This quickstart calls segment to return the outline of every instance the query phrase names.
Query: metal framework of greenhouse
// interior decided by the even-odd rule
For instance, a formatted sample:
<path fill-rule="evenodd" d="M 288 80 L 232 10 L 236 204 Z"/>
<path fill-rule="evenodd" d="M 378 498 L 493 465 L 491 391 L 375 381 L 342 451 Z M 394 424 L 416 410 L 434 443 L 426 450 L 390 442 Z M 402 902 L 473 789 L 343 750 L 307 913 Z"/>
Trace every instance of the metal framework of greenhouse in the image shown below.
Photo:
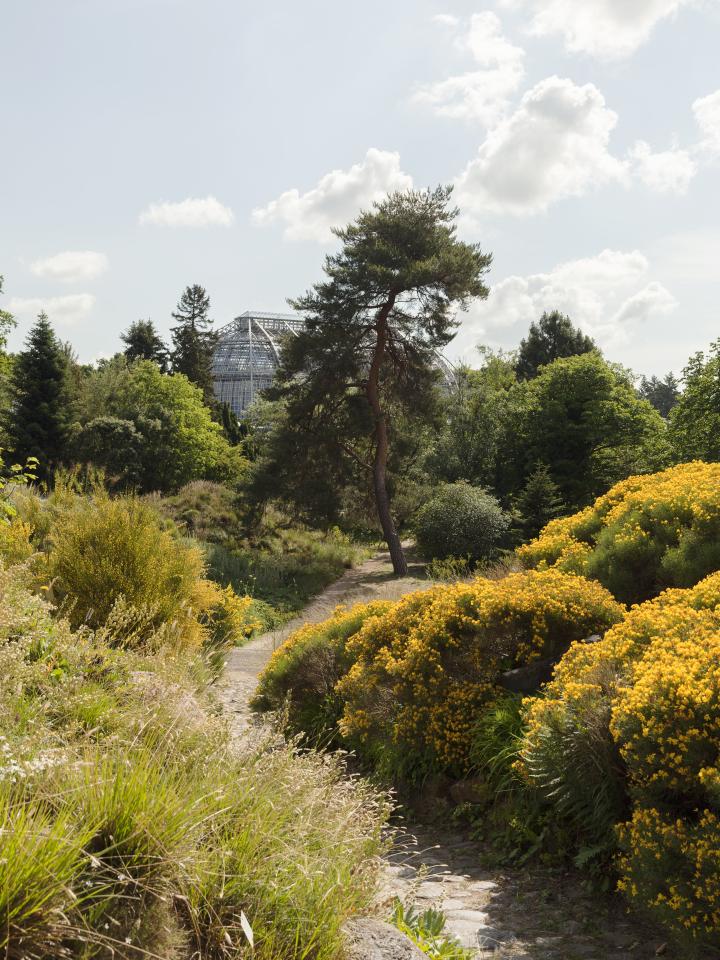
<path fill-rule="evenodd" d="M 218 330 L 218 340 L 213 354 L 212 372 L 215 394 L 220 403 L 226 403 L 237 416 L 242 415 L 258 393 L 270 386 L 280 359 L 281 344 L 283 337 L 297 334 L 303 327 L 303 320 L 297 314 L 286 314 L 246 311 L 228 324 Z"/>
<path fill-rule="evenodd" d="M 286 314 L 246 311 L 217 331 L 218 338 L 213 357 L 212 376 L 216 398 L 222 404 L 227 404 L 239 418 L 250 405 L 258 393 L 270 386 L 279 361 L 283 338 L 296 335 L 303 329 L 304 321 L 298 314 Z M 436 362 L 446 385 L 449 389 L 456 380 L 455 368 L 443 355 L 437 354 Z"/>

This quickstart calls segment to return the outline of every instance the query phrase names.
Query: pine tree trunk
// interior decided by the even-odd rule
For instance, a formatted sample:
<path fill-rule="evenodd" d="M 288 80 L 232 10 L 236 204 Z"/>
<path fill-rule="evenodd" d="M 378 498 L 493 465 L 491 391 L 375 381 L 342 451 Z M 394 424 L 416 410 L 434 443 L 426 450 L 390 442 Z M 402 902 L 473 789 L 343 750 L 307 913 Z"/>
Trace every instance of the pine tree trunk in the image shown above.
<path fill-rule="evenodd" d="M 387 418 L 380 402 L 379 383 L 380 371 L 385 351 L 387 332 L 387 319 L 394 303 L 394 296 L 379 311 L 376 324 L 377 337 L 375 349 L 369 373 L 366 391 L 373 415 L 375 428 L 375 454 L 373 468 L 373 481 L 376 506 L 384 537 L 388 546 L 395 576 L 406 576 L 408 572 L 407 562 L 392 517 L 386 479 L 389 444 Z"/>

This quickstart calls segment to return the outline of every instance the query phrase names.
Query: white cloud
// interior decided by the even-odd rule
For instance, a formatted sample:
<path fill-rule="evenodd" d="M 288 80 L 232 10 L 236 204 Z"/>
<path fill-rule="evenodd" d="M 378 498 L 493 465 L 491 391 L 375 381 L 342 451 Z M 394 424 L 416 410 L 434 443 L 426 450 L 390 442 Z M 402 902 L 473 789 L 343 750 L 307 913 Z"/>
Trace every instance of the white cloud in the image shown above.
<path fill-rule="evenodd" d="M 674 193 L 682 195 L 686 193 L 690 183 L 697 171 L 697 166 L 691 155 L 687 150 L 675 148 L 661 152 L 653 152 L 650 146 L 644 141 L 637 141 L 630 154 L 633 173 L 652 190 L 663 193 Z"/>
<path fill-rule="evenodd" d="M 489 212 L 528 215 L 545 211 L 553 202 L 566 197 L 581 196 L 593 187 L 612 181 L 625 181 L 627 174 L 626 165 L 608 152 L 609 137 L 617 122 L 617 115 L 607 107 L 600 91 L 592 84 L 577 86 L 571 80 L 551 77 L 540 82 L 525 94 L 517 110 L 488 134 L 475 159 L 471 161 L 457 181 L 457 200 L 473 216 Z"/>
<path fill-rule="evenodd" d="M 95 279 L 108 269 L 108 259 L 104 254 L 91 251 L 65 251 L 49 257 L 36 260 L 31 264 L 30 269 L 36 276 L 71 283 Z"/>
<path fill-rule="evenodd" d="M 659 282 L 653 281 L 640 291 L 626 300 L 620 307 L 612 319 L 611 325 L 625 325 L 631 323 L 646 323 L 654 317 L 672 312 L 677 306 L 677 301 L 669 291 Z"/>
<path fill-rule="evenodd" d="M 190 198 L 177 202 L 166 202 L 152 203 L 139 215 L 139 224 L 144 225 L 148 224 L 172 227 L 186 227 L 229 226 L 234 222 L 234 215 L 231 209 L 221 203 L 213 195 L 203 198 Z"/>
<path fill-rule="evenodd" d="M 696 0 L 505 0 L 505 5 L 529 9 L 534 15 L 530 24 L 531 31 L 539 35 L 562 35 L 567 51 L 575 53 L 585 53 L 603 59 L 614 59 L 631 55 L 648 39 L 655 26 L 663 20 L 676 15 L 680 9 L 691 4 Z"/>
<path fill-rule="evenodd" d="M 447 14 L 437 14 L 432 17 L 433 22 L 455 28 L 459 23 L 459 18 L 453 15 Z"/>
<path fill-rule="evenodd" d="M 708 96 L 695 100 L 692 106 L 694 114 L 702 135 L 700 148 L 713 154 L 720 154 L 720 89 Z"/>
<path fill-rule="evenodd" d="M 489 11 L 472 16 L 468 31 L 456 40 L 459 46 L 470 51 L 480 69 L 453 76 L 441 81 L 424 85 L 414 94 L 412 101 L 430 106 L 437 114 L 459 119 L 478 120 L 487 126 L 494 124 L 506 111 L 511 97 L 519 88 L 525 76 L 524 61 L 525 51 L 509 42 L 503 35 L 501 22 L 495 14 Z"/>
<path fill-rule="evenodd" d="M 374 201 L 381 199 L 389 192 L 412 188 L 412 177 L 401 170 L 399 153 L 370 148 L 363 161 L 345 170 L 334 170 L 322 177 L 314 188 L 302 194 L 295 188 L 288 190 L 262 208 L 254 209 L 252 216 L 256 224 L 265 225 L 279 222 L 284 224 L 284 237 L 290 240 L 314 240 L 322 243 L 332 238 L 331 227 L 343 226 L 363 209 L 370 207 Z"/>
<path fill-rule="evenodd" d="M 34 317 L 44 311 L 52 322 L 61 326 L 71 326 L 80 322 L 88 316 L 94 307 L 96 300 L 94 295 L 85 293 L 53 297 L 11 298 L 7 308 L 11 314 L 23 317 Z"/>
<path fill-rule="evenodd" d="M 459 318 L 463 322 L 451 351 L 456 355 L 470 357 L 475 346 L 484 339 L 514 346 L 526 332 L 530 322 L 538 320 L 544 311 L 558 310 L 569 315 L 573 322 L 595 338 L 602 347 L 627 340 L 630 326 L 651 321 L 675 309 L 676 300 L 662 285 L 650 279 L 650 263 L 640 251 L 623 252 L 607 249 L 596 256 L 561 263 L 548 272 L 524 276 L 510 276 L 493 286 L 488 300 L 475 303 L 467 313 Z"/>

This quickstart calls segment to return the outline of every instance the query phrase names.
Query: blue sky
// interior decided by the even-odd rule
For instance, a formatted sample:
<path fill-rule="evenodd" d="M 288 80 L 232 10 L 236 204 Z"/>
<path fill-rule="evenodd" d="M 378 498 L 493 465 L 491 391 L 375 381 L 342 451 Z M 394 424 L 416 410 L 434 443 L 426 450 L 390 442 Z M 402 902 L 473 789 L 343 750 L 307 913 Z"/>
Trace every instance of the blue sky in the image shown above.
<path fill-rule="evenodd" d="M 0 28 L 0 273 L 5 275 L 4 306 L 20 321 L 11 345 L 17 347 L 42 306 L 85 361 L 111 354 L 119 347 L 119 333 L 137 318 L 150 317 L 164 334 L 183 286 L 201 282 L 209 292 L 217 326 L 248 308 L 278 311 L 319 277 L 332 223 L 342 224 L 389 189 L 453 182 L 462 212 L 461 235 L 495 254 L 489 300 L 472 307 L 449 354 L 472 359 L 476 343 L 512 348 L 543 309 L 564 309 L 603 346 L 608 356 L 646 374 L 680 370 L 688 355 L 720 337 L 720 0 L 497 0 L 491 3 L 367 0 L 362 5 L 315 0 L 254 3 L 214 0 L 29 0 L 5 3 Z"/>

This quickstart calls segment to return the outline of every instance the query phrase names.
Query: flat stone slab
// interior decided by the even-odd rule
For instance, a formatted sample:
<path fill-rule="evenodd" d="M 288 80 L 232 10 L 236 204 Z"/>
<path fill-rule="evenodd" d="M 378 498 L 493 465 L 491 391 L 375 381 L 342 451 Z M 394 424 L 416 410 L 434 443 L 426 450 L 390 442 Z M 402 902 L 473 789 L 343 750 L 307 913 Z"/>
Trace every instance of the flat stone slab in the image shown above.
<path fill-rule="evenodd" d="M 426 955 L 410 940 L 394 926 L 372 918 L 360 918 L 349 921 L 345 926 L 346 944 L 345 960 L 427 960 Z"/>

